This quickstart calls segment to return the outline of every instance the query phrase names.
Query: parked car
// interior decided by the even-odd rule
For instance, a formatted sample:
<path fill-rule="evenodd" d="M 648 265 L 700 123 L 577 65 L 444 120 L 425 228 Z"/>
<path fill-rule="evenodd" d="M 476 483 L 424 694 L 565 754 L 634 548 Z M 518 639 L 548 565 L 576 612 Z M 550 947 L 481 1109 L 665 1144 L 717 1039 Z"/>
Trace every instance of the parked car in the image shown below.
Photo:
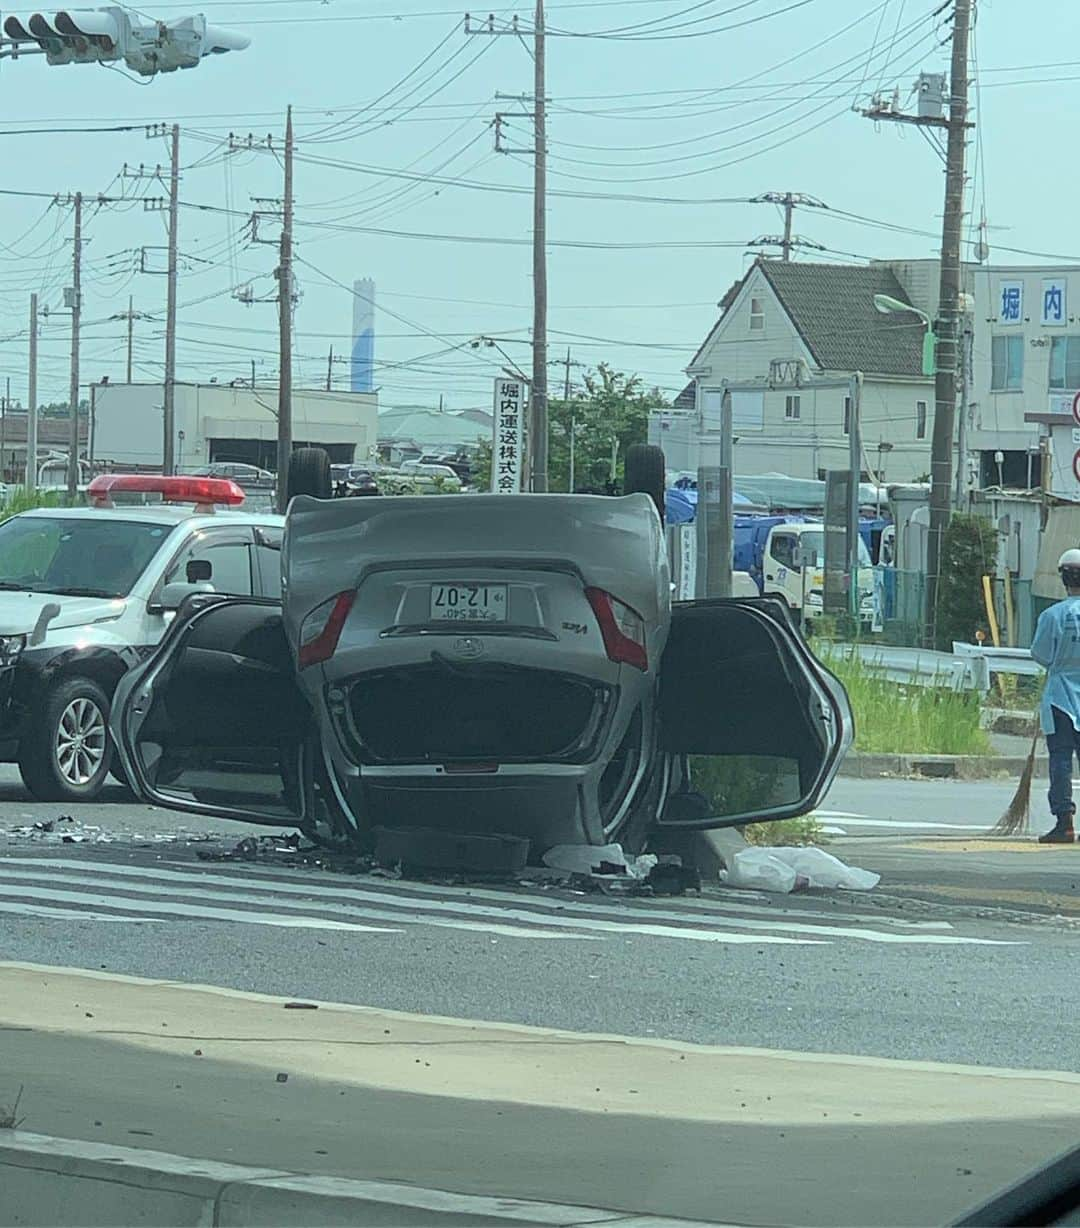
<path fill-rule="evenodd" d="M 448 492 L 459 492 L 463 483 L 455 470 L 448 465 L 429 463 L 419 460 L 408 460 L 401 463 L 400 472 L 422 485 L 436 487 Z"/>
<path fill-rule="evenodd" d="M 637 849 L 664 827 L 711 827 L 805 814 L 821 799 L 853 734 L 850 710 L 842 687 L 810 653 L 780 600 L 768 598 L 672 603 L 662 519 L 663 484 L 647 494 L 656 466 L 631 464 L 627 496 L 523 495 L 466 499 L 434 496 L 346 500 L 329 499 L 328 465 L 303 450 L 294 456 L 281 560 L 284 604 L 246 598 L 195 596 L 161 645 L 119 686 L 111 725 L 130 781 L 145 800 L 178 809 L 273 824 L 298 824 L 321 840 L 370 846 L 375 829 L 436 828 L 465 835 L 500 833 L 527 837 L 535 856 L 554 844 L 620 842 Z"/>
<path fill-rule="evenodd" d="M 193 476 L 204 476 L 230 478 L 239 481 L 274 483 L 275 475 L 269 471 L 254 465 L 240 462 L 214 462 L 193 472 Z"/>
<path fill-rule="evenodd" d="M 243 509 L 244 493 L 231 479 L 109 474 L 92 480 L 86 493 L 91 506 L 67 509 L 42 507 L 0 522 L 0 760 L 17 763 L 25 785 L 38 800 L 87 801 L 98 795 L 114 763 L 106 726 L 118 678 L 160 640 L 185 597 L 196 591 L 268 598 L 280 596 L 279 556 L 283 518 Z M 165 500 L 153 505 L 122 502 L 148 498 Z"/>
<path fill-rule="evenodd" d="M 360 466 L 345 464 L 335 464 L 330 467 L 333 490 L 335 497 L 366 497 L 380 494 L 376 478 L 370 469 Z"/>

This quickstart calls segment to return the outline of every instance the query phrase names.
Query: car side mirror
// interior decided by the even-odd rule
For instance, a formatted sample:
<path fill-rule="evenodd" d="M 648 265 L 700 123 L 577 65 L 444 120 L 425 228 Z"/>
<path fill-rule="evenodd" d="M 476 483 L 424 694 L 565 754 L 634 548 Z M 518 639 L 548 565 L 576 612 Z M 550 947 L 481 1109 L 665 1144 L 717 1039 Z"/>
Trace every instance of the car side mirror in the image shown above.
<path fill-rule="evenodd" d="M 214 593 L 213 586 L 208 582 L 202 581 L 191 583 L 180 581 L 176 581 L 165 585 L 161 590 L 155 608 L 164 611 L 177 611 L 188 596 L 198 593 Z"/>
<path fill-rule="evenodd" d="M 189 584 L 196 584 L 202 582 L 209 582 L 212 578 L 212 565 L 209 560 L 201 559 L 192 559 L 186 563 L 186 579 Z"/>

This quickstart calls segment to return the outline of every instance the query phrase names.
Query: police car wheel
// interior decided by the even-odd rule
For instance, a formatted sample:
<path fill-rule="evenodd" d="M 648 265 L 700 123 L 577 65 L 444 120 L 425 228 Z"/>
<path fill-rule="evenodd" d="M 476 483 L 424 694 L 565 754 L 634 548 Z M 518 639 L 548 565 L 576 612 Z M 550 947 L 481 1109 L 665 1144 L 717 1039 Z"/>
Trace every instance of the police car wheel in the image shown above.
<path fill-rule="evenodd" d="M 108 775 L 112 760 L 112 749 L 108 733 L 109 700 L 104 691 L 91 679 L 75 678 L 61 682 L 46 694 L 38 719 L 20 745 L 19 769 L 24 783 L 37 800 L 71 801 L 92 799 L 99 793 Z"/>

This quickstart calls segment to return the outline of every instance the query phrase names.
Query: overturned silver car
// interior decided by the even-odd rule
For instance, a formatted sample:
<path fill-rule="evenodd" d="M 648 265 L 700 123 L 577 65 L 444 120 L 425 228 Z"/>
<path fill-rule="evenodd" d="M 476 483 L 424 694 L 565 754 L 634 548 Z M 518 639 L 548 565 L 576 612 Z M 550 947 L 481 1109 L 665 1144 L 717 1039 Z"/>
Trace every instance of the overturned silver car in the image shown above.
<path fill-rule="evenodd" d="M 158 649 L 124 678 L 113 705 L 112 732 L 129 779 L 143 798 L 164 806 L 275 825 L 296 824 L 325 842 L 370 848 L 375 830 L 416 829 L 526 837 L 534 858 L 555 844 L 620 844 L 638 850 L 665 827 L 702 828 L 794 816 L 814 808 L 830 784 L 853 730 L 843 687 L 811 655 L 780 602 L 768 598 L 672 603 L 664 533 L 654 498 L 637 493 L 619 497 L 564 495 L 378 497 L 346 501 L 300 495 L 290 501 L 282 547 L 282 603 L 193 593 Z"/>

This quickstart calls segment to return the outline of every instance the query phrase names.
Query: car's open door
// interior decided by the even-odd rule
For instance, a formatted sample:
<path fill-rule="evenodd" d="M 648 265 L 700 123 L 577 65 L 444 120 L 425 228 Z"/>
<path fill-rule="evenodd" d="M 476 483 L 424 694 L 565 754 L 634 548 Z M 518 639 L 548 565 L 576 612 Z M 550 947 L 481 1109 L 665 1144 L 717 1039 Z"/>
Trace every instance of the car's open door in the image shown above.
<path fill-rule="evenodd" d="M 284 826 L 304 821 L 311 807 L 305 756 L 312 742 L 310 709 L 296 685 L 291 657 L 283 634 L 280 605 L 270 600 L 207 597 L 190 598 L 159 647 L 120 682 L 112 709 L 112 733 L 131 786 L 144 800 L 169 808 Z"/>
<path fill-rule="evenodd" d="M 683 798 L 674 795 L 660 820 L 662 824 L 707 828 L 794 817 L 812 810 L 826 792 L 853 737 L 853 722 L 847 697 L 840 683 L 816 660 L 789 618 L 783 602 L 772 598 L 703 600 L 676 604 L 660 672 L 660 747 L 674 758 Z M 695 805 L 679 804 L 694 796 Z"/>

